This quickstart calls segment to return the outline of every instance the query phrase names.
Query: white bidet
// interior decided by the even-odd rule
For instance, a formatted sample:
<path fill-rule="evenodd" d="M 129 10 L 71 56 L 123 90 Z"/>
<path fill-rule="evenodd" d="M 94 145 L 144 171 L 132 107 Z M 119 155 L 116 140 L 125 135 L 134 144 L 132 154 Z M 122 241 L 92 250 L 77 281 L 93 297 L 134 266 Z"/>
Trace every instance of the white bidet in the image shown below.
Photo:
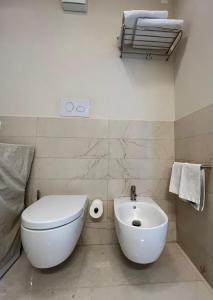
<path fill-rule="evenodd" d="M 116 231 L 119 243 L 123 252 L 128 259 L 136 263 L 143 264 L 151 263 L 157 260 L 161 254 L 165 246 L 168 228 L 168 218 L 164 211 L 150 198 L 144 197 L 137 197 L 137 201 L 131 201 L 129 197 L 120 198 L 114 199 L 114 205 L 115 221 Z"/>

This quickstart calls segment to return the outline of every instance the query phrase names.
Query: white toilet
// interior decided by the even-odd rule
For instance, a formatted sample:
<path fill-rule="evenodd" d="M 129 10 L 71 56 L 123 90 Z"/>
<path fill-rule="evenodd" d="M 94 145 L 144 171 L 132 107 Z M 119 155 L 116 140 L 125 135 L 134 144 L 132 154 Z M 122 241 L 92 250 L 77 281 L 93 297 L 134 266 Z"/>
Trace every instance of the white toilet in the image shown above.
<path fill-rule="evenodd" d="M 76 245 L 80 236 L 85 220 L 87 201 L 87 196 L 60 195 L 58 196 L 45 196 L 24 210 L 22 214 L 21 234 L 23 247 L 28 258 L 32 265 L 38 268 L 49 268 L 57 265 L 61 263 L 69 257 Z"/>

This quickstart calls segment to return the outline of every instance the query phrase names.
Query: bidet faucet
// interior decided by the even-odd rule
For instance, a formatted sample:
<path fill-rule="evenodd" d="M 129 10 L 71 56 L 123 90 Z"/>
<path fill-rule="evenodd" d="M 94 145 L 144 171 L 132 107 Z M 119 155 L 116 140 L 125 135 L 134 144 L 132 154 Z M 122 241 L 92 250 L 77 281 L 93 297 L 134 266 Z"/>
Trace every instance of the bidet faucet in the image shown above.
<path fill-rule="evenodd" d="M 131 201 L 136 201 L 137 194 L 136 193 L 136 186 L 132 185 L 131 187 L 130 198 Z"/>

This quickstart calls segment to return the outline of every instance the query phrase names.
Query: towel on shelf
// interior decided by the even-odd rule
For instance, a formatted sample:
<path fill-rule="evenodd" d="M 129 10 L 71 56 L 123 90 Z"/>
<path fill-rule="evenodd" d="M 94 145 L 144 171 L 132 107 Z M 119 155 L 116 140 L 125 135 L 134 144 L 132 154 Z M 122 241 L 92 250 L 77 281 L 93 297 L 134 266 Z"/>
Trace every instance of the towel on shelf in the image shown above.
<path fill-rule="evenodd" d="M 133 10 L 129 11 L 124 11 L 123 16 L 123 24 L 124 24 L 126 28 L 125 33 L 126 33 L 124 38 L 125 38 L 124 44 L 128 44 L 127 45 L 132 43 L 133 33 L 134 35 L 134 29 L 130 29 L 135 27 L 137 22 L 138 18 L 147 18 L 156 19 L 154 18 L 161 19 L 167 19 L 168 17 L 168 11 L 159 11 L 141 10 Z M 122 28 L 119 40 L 121 43 L 122 32 Z"/>
<path fill-rule="evenodd" d="M 161 29 L 178 30 L 176 31 L 183 30 L 184 22 L 182 19 L 158 19 L 152 18 L 154 19 L 149 19 L 139 18 L 136 25 L 137 28 L 142 28 L 147 27 L 150 29 L 158 27 Z"/>
<path fill-rule="evenodd" d="M 182 170 L 184 163 L 176 162 L 174 162 L 172 169 L 171 177 L 170 182 L 169 191 L 172 193 L 179 195 L 180 186 L 180 182 L 181 178 Z"/>
<path fill-rule="evenodd" d="M 203 169 L 201 173 L 201 164 L 191 164 L 185 163 L 182 169 L 180 185 L 179 196 L 181 199 L 186 200 L 192 203 L 194 207 L 198 210 L 200 209 L 201 201 L 201 197 L 203 194 L 202 190 L 203 191 L 205 184 L 205 174 Z"/>
<path fill-rule="evenodd" d="M 135 26 L 136 26 L 136 22 L 138 18 L 142 18 L 159 19 L 167 19 L 168 17 L 168 11 L 160 11 L 142 10 L 133 10 L 129 11 L 124 11 L 124 23 L 127 28 L 131 28 Z"/>
<path fill-rule="evenodd" d="M 178 20 L 172 19 L 146 19 L 140 18 L 137 22 L 135 34 L 133 38 L 133 47 L 136 48 L 148 49 L 146 48 L 163 49 L 168 50 L 171 46 L 174 40 L 177 35 L 178 31 L 182 30 L 183 28 L 184 21 L 177 19 Z"/>

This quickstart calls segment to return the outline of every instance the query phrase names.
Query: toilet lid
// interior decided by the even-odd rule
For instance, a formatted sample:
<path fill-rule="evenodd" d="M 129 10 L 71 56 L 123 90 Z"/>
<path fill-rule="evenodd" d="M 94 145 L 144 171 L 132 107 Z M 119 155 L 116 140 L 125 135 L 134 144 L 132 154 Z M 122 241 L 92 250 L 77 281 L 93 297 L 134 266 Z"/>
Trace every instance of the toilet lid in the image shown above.
<path fill-rule="evenodd" d="M 56 195 L 58 196 L 46 196 L 37 201 L 24 210 L 22 214 L 22 224 L 25 228 L 38 230 L 49 229 L 55 228 L 69 223 L 75 220 L 80 217 L 84 210 L 86 206 L 87 200 L 87 196 L 83 195 L 75 195 L 77 196 L 69 195 L 64 196 Z"/>

